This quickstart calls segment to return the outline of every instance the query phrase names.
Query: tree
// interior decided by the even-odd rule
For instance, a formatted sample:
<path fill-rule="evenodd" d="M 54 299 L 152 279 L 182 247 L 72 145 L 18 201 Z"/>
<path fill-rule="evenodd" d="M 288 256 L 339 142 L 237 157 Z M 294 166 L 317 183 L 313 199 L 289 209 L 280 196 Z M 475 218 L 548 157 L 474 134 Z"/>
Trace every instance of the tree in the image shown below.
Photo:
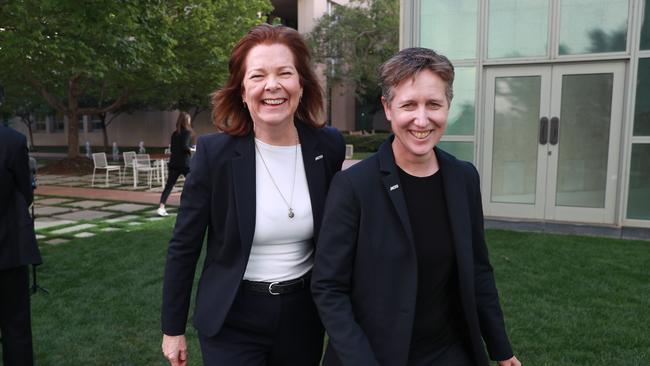
<path fill-rule="evenodd" d="M 165 94 L 159 93 L 157 107 L 164 109 L 177 109 L 192 113 L 194 117 L 201 112 L 210 108 L 209 94 L 225 83 L 228 73 L 228 60 L 231 49 L 240 38 L 253 26 L 266 19 L 258 14 L 265 14 L 273 10 L 269 0 L 241 0 L 237 1 L 225 0 L 217 0 L 192 1 L 192 5 L 176 4 L 172 10 L 174 23 L 171 32 L 176 42 L 172 50 L 175 56 L 175 77 L 171 84 L 164 84 L 152 91 L 166 90 Z"/>
<path fill-rule="evenodd" d="M 348 83 L 355 85 L 355 92 L 357 100 L 363 104 L 376 105 L 381 94 L 378 85 L 378 67 L 398 50 L 399 42 L 399 0 L 352 0 L 348 6 L 336 6 L 331 13 L 320 18 L 313 30 L 307 37 L 313 52 L 315 62 L 326 65 L 328 78 L 332 81 L 336 81 Z"/>
<path fill-rule="evenodd" d="M 20 121 L 28 128 L 29 146 L 35 146 L 33 135 L 33 131 L 37 118 L 44 118 L 48 115 L 53 113 L 51 107 L 28 85 L 24 83 L 13 82 L 8 84 L 6 92 L 6 99 L 0 107 L 0 117 L 7 119 L 14 117 L 18 117 Z"/>
<path fill-rule="evenodd" d="M 258 14 L 269 9 L 268 0 L 221 0 L 171 1 L 137 0 L 101 2 L 66 0 L 29 0 L 0 3 L 0 70 L 0 84 L 13 75 L 20 75 L 56 110 L 68 117 L 68 157 L 78 157 L 78 119 L 83 115 L 99 115 L 115 111 L 127 102 L 130 95 L 138 95 L 137 99 L 173 107 L 184 105 L 207 105 L 207 94 L 203 103 L 196 102 L 205 91 L 204 77 L 211 83 L 224 77 L 211 62 L 218 63 L 223 62 L 223 57 L 215 57 L 202 63 L 203 58 L 225 55 L 224 44 L 231 44 L 232 32 L 241 37 L 242 29 L 263 20 Z M 220 36 L 227 40 L 210 47 L 209 43 Z M 197 54 L 181 52 L 188 43 L 195 46 L 189 49 Z M 211 84 L 211 90 L 219 85 Z"/>

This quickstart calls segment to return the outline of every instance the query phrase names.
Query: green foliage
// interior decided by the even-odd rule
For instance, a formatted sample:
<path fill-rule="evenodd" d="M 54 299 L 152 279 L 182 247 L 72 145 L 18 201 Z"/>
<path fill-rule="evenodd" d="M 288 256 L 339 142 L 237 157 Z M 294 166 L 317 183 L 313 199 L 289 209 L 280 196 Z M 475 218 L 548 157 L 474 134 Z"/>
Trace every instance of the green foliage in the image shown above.
<path fill-rule="evenodd" d="M 178 109 L 190 112 L 202 111 L 210 107 L 209 94 L 225 83 L 228 73 L 228 60 L 230 51 L 235 44 L 251 27 L 264 21 L 265 17 L 257 16 L 270 12 L 273 8 L 268 0 L 198 0 L 191 3 L 179 2 L 169 7 L 168 12 L 172 14 L 173 24 L 170 35 L 177 41 L 173 47 L 175 76 L 171 83 L 163 79 L 151 91 L 157 95 L 157 106 L 163 109 Z"/>
<path fill-rule="evenodd" d="M 69 120 L 68 136 L 70 157 L 77 156 L 78 137 L 76 120 L 83 114 L 100 114 L 116 110 L 131 97 L 138 104 L 146 104 L 159 108 L 204 109 L 209 105 L 207 95 L 221 85 L 227 74 L 227 56 L 234 42 L 251 26 L 265 20 L 259 15 L 272 10 L 268 0 L 223 0 L 167 1 L 135 0 L 125 1 L 27 0 L 0 3 L 0 84 L 29 84 L 56 110 L 67 115 Z"/>
<path fill-rule="evenodd" d="M 387 133 L 376 133 L 369 135 L 356 135 L 344 134 L 343 136 L 346 144 L 352 144 L 354 147 L 354 152 L 377 152 L 380 146 L 387 138 L 389 134 Z"/>
<path fill-rule="evenodd" d="M 356 86 L 356 97 L 362 103 L 374 104 L 379 99 L 380 91 L 378 84 L 378 67 L 398 50 L 399 42 L 399 0 L 351 0 L 349 6 L 338 6 L 334 7 L 332 14 L 323 16 L 308 36 L 308 40 L 313 51 L 315 61 L 327 65 L 328 69 L 328 75 L 331 80 L 352 83 Z"/>

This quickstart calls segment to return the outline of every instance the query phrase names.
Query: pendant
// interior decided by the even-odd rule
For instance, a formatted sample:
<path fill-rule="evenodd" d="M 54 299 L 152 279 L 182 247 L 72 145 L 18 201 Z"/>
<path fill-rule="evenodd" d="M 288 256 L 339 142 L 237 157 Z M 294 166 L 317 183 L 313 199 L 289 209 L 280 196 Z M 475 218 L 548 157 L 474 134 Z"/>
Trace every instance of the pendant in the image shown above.
<path fill-rule="evenodd" d="M 295 216 L 293 211 L 292 208 L 289 208 L 288 215 L 289 218 L 293 218 Z"/>

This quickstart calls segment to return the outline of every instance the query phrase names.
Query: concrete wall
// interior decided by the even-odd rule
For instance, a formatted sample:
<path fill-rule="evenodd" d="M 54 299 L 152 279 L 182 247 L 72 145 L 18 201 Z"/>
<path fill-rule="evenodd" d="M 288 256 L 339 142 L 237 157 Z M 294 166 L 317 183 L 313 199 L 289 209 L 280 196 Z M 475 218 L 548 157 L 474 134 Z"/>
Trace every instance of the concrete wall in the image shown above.
<path fill-rule="evenodd" d="M 138 146 L 139 142 L 143 141 L 146 147 L 166 147 L 170 142 L 170 137 L 175 128 L 178 111 L 143 111 L 132 114 L 122 114 L 110 123 L 107 130 L 109 145 L 116 141 L 119 146 Z M 46 131 L 33 131 L 35 146 L 67 146 L 67 124 L 66 120 L 64 132 L 49 132 L 49 123 Z M 85 118 L 84 129 L 79 131 L 79 146 L 84 146 L 86 141 L 90 142 L 91 146 L 103 146 L 103 134 L 100 128 L 89 132 L 89 118 Z M 216 132 L 216 128 L 211 124 L 210 111 L 204 111 L 198 115 L 193 122 L 193 128 L 198 135 Z M 10 126 L 28 137 L 28 128 L 17 119 L 13 119 Z M 111 118 L 109 114 L 107 121 Z"/>

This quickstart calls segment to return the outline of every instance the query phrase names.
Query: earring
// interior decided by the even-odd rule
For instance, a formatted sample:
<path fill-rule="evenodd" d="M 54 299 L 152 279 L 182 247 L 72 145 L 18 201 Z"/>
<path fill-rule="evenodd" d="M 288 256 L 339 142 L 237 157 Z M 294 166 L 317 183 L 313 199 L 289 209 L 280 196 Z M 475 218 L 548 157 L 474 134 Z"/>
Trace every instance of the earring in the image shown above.
<path fill-rule="evenodd" d="M 247 104 L 243 98 L 242 100 L 242 104 L 243 102 L 244 109 L 247 109 Z"/>

